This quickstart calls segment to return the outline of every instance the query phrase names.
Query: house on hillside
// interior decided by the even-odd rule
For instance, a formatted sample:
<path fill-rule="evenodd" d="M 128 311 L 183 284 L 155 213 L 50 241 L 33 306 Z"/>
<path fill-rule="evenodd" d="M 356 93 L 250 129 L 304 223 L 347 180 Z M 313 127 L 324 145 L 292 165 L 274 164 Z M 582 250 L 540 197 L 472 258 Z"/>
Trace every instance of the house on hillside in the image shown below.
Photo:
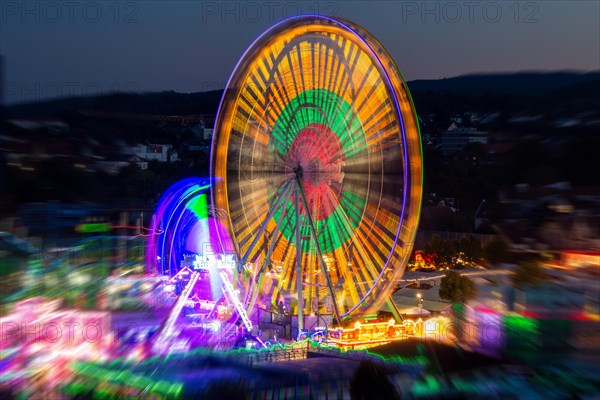
<path fill-rule="evenodd" d="M 124 149 L 123 153 L 128 154 L 132 154 L 142 159 L 149 161 L 155 160 L 159 162 L 174 162 L 179 160 L 178 154 L 175 151 L 172 144 L 138 144 L 127 149 Z"/>
<path fill-rule="evenodd" d="M 141 170 L 146 170 L 148 167 L 148 160 L 140 157 L 136 155 L 126 154 L 117 154 L 112 156 L 111 156 L 97 162 L 97 168 L 102 170 L 111 175 L 116 175 L 123 168 L 131 165 L 135 165 Z"/>

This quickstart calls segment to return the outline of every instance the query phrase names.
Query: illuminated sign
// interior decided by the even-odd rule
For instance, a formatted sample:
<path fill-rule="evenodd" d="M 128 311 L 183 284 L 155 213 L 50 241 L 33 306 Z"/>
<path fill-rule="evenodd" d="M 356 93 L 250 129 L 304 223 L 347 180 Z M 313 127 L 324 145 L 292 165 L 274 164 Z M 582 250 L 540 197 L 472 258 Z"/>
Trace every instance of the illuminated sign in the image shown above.
<path fill-rule="evenodd" d="M 83 233 L 100 233 L 109 232 L 112 228 L 111 224 L 109 223 L 85 223 L 87 224 L 82 224 L 75 226 L 75 230 L 78 232 Z"/>

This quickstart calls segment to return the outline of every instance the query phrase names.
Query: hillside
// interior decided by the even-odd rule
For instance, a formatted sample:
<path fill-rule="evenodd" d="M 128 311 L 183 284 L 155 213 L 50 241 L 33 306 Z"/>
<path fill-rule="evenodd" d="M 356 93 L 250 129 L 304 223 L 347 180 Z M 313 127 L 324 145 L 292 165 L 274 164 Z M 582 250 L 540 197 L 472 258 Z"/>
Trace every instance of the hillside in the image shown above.
<path fill-rule="evenodd" d="M 550 101 L 569 102 L 571 98 L 598 98 L 600 83 L 600 72 L 581 73 L 573 72 L 539 73 L 529 72 L 525 73 L 490 74 L 476 74 L 436 80 L 416 80 L 408 83 L 420 113 L 431 110 L 450 111 L 454 108 L 493 109 L 501 108 L 530 107 L 539 104 L 543 106 Z M 109 112 L 178 115 L 215 114 L 222 94 L 221 90 L 207 92 L 189 93 L 162 92 L 154 93 L 118 93 L 94 97 L 74 97 L 45 102 L 32 103 L 10 106 L 5 111 L 8 118 L 39 117 L 72 117 L 86 110 L 100 110 Z"/>

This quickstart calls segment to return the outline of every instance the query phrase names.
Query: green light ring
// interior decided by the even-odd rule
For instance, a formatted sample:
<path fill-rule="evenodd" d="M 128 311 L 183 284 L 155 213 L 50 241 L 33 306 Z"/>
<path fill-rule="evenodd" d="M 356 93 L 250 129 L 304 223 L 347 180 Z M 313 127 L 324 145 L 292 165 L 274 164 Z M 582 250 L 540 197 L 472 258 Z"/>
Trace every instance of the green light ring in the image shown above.
<path fill-rule="evenodd" d="M 351 120 L 351 126 L 348 130 L 345 116 L 350 113 L 354 115 L 352 106 L 338 94 L 324 89 L 311 89 L 303 92 L 294 97 L 284 108 L 273 126 L 272 137 L 282 145 L 274 147 L 281 155 L 285 155 L 297 134 L 306 126 L 319 123 L 325 125 L 335 133 L 345 151 L 344 156 L 351 159 L 359 156 L 361 152 L 368 149 L 364 130 L 361 122 L 356 115 Z M 303 108 L 307 105 L 315 105 L 325 114 L 318 112 L 315 108 Z M 304 113 L 302 121 L 298 120 L 297 116 Z M 351 136 L 349 132 L 357 132 Z M 355 146 L 350 146 L 351 142 Z"/>

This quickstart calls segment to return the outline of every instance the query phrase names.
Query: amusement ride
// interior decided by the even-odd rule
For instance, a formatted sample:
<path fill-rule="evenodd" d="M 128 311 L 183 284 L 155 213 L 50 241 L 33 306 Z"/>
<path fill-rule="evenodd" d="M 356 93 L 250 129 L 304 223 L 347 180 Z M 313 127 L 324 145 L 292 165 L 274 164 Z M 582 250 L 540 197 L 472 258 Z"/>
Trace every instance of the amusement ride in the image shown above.
<path fill-rule="evenodd" d="M 154 217 L 147 258 L 150 269 L 163 277 L 162 291 L 172 299 L 170 310 L 155 338 L 158 347 L 177 336 L 176 322 L 185 308 L 187 318 L 202 326 L 212 326 L 216 331 L 226 326 L 243 328 L 247 333 L 253 330 L 252 317 L 259 308 L 276 313 L 285 309 L 297 319 L 298 332 L 302 332 L 308 315 L 329 315 L 331 323 L 340 327 L 344 318 L 376 312 L 386 305 L 397 321 L 402 320 L 390 296 L 406 266 L 413 245 L 420 212 L 422 188 L 422 151 L 416 114 L 408 88 L 393 60 L 378 41 L 362 28 L 341 19 L 310 15 L 289 18 L 270 27 L 246 50 L 227 83 L 216 118 L 211 153 L 211 179 L 187 179 L 172 186 L 161 200 Z"/>

